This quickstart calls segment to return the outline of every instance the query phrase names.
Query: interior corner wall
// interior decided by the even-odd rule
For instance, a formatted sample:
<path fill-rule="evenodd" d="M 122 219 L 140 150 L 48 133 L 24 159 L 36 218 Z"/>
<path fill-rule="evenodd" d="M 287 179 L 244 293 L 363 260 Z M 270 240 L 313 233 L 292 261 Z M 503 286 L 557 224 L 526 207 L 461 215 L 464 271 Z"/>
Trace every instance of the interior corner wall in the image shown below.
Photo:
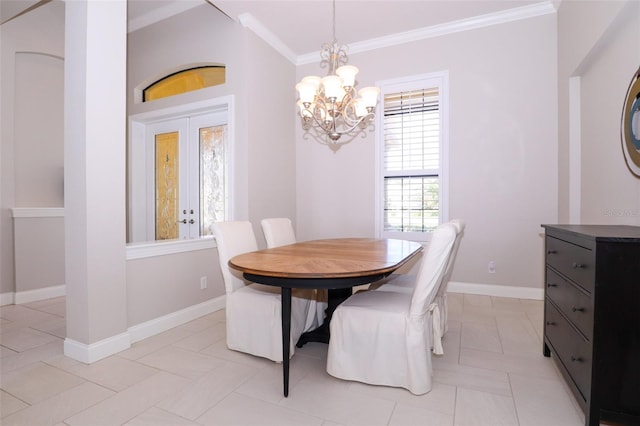
<path fill-rule="evenodd" d="M 247 66 L 246 73 L 248 120 L 247 132 L 249 148 L 248 166 L 249 174 L 249 198 L 250 202 L 249 219 L 253 224 L 259 246 L 266 247 L 264 236 L 260 227 L 260 220 L 269 217 L 288 217 L 296 225 L 296 153 L 295 132 L 296 120 L 294 98 L 295 66 L 254 34 L 248 31 L 247 38 L 247 56 L 251 63 L 261 66 Z"/>
<path fill-rule="evenodd" d="M 559 54 L 558 74 L 559 88 L 559 150 L 560 170 L 559 181 L 560 217 L 565 218 L 566 202 L 575 190 L 580 203 L 580 224 L 621 224 L 640 225 L 640 179 L 632 175 L 626 166 L 621 144 L 620 133 L 621 112 L 629 82 L 640 65 L 640 3 L 630 0 L 623 1 L 563 2 L 558 10 Z M 569 152 L 570 129 L 568 123 L 569 113 L 578 116 L 580 123 L 579 158 L 571 159 Z M 572 111 L 568 100 L 569 80 L 573 77 L 579 78 L 579 105 L 571 105 Z M 580 173 L 578 185 L 570 186 L 568 178 L 570 160 L 580 163 Z"/>
<path fill-rule="evenodd" d="M 449 74 L 449 164 L 450 192 L 449 217 L 463 219 L 467 224 L 452 279 L 461 282 L 541 289 L 543 281 L 543 242 L 541 224 L 557 222 L 557 38 L 555 13 L 446 35 L 349 55 L 349 62 L 361 69 L 358 78 L 360 87 L 374 84 L 378 81 L 447 70 Z M 342 236 L 374 237 L 374 156 L 374 136 L 359 137 L 335 152 L 305 137 L 298 123 L 297 138 L 298 224 L 303 239 Z M 315 63 L 298 67 L 297 79 L 310 74 L 323 75 L 324 71 Z M 489 273 L 487 266 L 492 259 L 496 264 L 496 274 Z"/>

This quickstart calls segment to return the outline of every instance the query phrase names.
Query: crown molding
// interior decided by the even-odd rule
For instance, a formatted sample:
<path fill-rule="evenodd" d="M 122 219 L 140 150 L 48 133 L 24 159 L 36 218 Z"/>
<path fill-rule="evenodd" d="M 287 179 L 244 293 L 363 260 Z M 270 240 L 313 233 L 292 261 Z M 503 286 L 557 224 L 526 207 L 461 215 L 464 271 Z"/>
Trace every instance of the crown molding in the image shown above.
<path fill-rule="evenodd" d="M 282 41 L 250 13 L 244 13 L 238 16 L 238 20 L 242 25 L 250 30 L 290 61 L 295 64 L 297 60 L 296 54 Z"/>
<path fill-rule="evenodd" d="M 127 32 L 132 32 L 153 24 L 203 4 L 202 2 L 195 0 L 184 0 L 180 1 L 175 1 L 170 3 L 165 6 L 155 9 L 152 11 L 129 21 L 128 24 Z"/>
<path fill-rule="evenodd" d="M 496 25 L 540 16 L 555 13 L 556 9 L 553 2 L 549 0 L 544 2 L 529 5 L 441 24 L 354 43 L 349 44 L 349 53 L 359 53 L 420 40 Z M 294 52 L 252 15 L 245 13 L 238 17 L 241 24 L 248 28 L 295 65 L 300 65 L 317 62 L 320 55 L 319 51 L 312 52 L 296 56 Z"/>

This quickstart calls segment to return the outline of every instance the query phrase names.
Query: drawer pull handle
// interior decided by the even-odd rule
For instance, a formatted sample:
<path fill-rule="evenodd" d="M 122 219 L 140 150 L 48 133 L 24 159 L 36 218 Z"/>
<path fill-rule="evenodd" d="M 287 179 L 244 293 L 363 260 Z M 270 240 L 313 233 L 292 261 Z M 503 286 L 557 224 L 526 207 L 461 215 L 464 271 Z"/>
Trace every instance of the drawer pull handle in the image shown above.
<path fill-rule="evenodd" d="M 558 252 L 555 250 L 549 249 L 551 250 L 547 250 L 547 254 L 552 255 L 550 254 L 555 254 Z"/>
<path fill-rule="evenodd" d="M 583 308 L 573 307 L 572 310 L 574 312 L 584 312 L 585 310 L 585 308 Z"/>
<path fill-rule="evenodd" d="M 552 326 L 556 325 L 556 323 L 552 321 L 548 321 L 547 320 L 546 325 Z"/>
<path fill-rule="evenodd" d="M 550 283 L 546 286 L 549 287 L 557 287 L 558 285 L 554 283 Z"/>
<path fill-rule="evenodd" d="M 571 361 L 574 362 L 583 362 L 583 359 L 581 357 L 577 357 L 571 356 Z"/>
<path fill-rule="evenodd" d="M 583 269 L 587 266 L 586 265 L 575 262 L 572 265 L 573 269 Z"/>

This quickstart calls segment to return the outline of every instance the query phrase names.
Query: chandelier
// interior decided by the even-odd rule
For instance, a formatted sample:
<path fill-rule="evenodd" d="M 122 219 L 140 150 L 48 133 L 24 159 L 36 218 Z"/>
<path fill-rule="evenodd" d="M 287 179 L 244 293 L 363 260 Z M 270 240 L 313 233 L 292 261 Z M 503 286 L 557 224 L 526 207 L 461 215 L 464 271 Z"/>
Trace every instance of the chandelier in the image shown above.
<path fill-rule="evenodd" d="M 366 87 L 357 91 L 355 87 L 355 77 L 359 70 L 354 65 L 347 65 L 347 47 L 338 45 L 335 35 L 335 0 L 333 0 L 333 43 L 323 43 L 321 50 L 321 67 L 328 67 L 328 73 L 326 77 L 310 76 L 304 77 L 296 86 L 299 96 L 298 104 L 303 127 L 306 131 L 312 130 L 321 135 L 325 135 L 335 144 L 342 135 L 348 134 L 357 129 L 359 131 L 366 128 L 375 118 L 374 112 L 380 90 L 376 87 Z"/>

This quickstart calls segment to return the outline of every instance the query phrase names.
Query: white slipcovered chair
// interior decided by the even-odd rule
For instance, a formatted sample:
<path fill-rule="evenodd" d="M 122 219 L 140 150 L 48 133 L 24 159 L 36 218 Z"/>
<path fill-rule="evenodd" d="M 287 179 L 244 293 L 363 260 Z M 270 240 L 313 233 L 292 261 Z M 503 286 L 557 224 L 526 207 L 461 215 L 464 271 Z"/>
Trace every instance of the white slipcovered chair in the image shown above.
<path fill-rule="evenodd" d="M 456 219 L 446 222 L 455 226 L 456 232 L 456 237 L 452 251 L 446 267 L 443 279 L 436 295 L 436 299 L 440 312 L 440 321 L 441 319 L 440 331 L 442 336 L 447 331 L 448 317 L 447 292 L 447 288 L 450 281 L 455 261 L 465 227 L 465 223 L 462 220 Z M 392 274 L 387 278 L 373 285 L 371 289 L 382 291 L 402 292 L 411 293 L 416 284 L 416 276 L 409 274 Z"/>
<path fill-rule="evenodd" d="M 289 218 L 269 218 L 261 220 L 261 225 L 268 248 L 269 248 L 292 244 L 296 243 L 296 238 L 292 223 Z"/>
<path fill-rule="evenodd" d="M 432 337 L 432 323 L 440 324 L 439 311 L 435 298 L 454 244 L 456 232 L 453 224 L 442 224 L 435 230 L 427 253 L 423 256 L 417 276 L 416 286 L 411 293 L 403 292 L 364 291 L 355 294 L 338 306 L 333 315 L 330 326 L 331 335 L 327 363 L 327 372 L 335 377 L 372 384 L 405 388 L 417 395 L 430 391 L 432 386 L 431 347 L 437 353 L 442 353 L 442 347 Z"/>
<path fill-rule="evenodd" d="M 297 241 L 291 220 L 288 218 L 267 218 L 261 220 L 261 225 L 268 248 L 297 243 Z M 315 319 L 311 318 L 307 318 L 306 328 L 311 327 L 313 323 L 322 324 L 325 316 L 325 311 L 327 307 L 327 290 L 310 289 L 308 290 L 297 290 L 311 300 L 315 300 L 315 313 L 313 309 L 309 310 L 309 316 L 315 316 Z"/>
<path fill-rule="evenodd" d="M 213 226 L 214 234 L 217 243 L 220 265 L 225 285 L 226 295 L 226 332 L 227 346 L 231 349 L 270 359 L 277 362 L 282 362 L 281 289 L 278 287 L 246 282 L 241 274 L 228 266 L 228 261 L 236 255 L 258 250 L 256 239 L 251 223 L 247 221 L 216 222 Z M 302 333 L 318 326 L 315 315 L 309 315 L 310 311 L 314 314 L 316 301 L 308 298 L 302 297 L 294 290 L 292 294 L 291 311 L 291 325 L 290 356 L 295 352 L 295 344 Z M 311 324 L 307 322 L 308 317 L 312 319 Z"/>

